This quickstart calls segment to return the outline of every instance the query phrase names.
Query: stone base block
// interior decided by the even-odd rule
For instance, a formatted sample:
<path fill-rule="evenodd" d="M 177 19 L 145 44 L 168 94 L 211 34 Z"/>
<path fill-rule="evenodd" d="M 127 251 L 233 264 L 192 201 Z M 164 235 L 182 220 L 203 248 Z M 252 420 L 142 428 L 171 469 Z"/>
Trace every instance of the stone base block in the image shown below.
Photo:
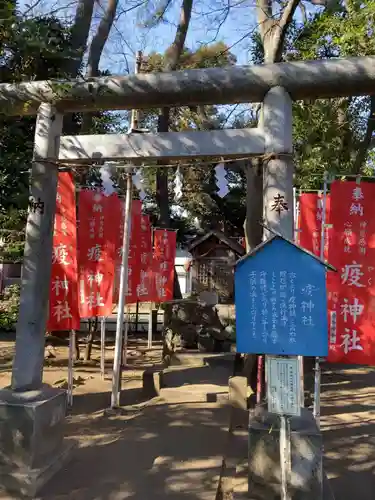
<path fill-rule="evenodd" d="M 0 483 L 5 491 L 25 496 L 34 496 L 38 490 L 58 469 L 67 455 L 68 450 L 71 446 L 65 446 L 63 441 L 66 410 L 66 391 L 44 385 L 38 390 L 22 392 L 14 392 L 9 387 L 0 391 Z"/>
<path fill-rule="evenodd" d="M 151 369 L 146 369 L 143 374 L 143 390 L 144 396 L 150 399 L 155 397 L 160 396 L 160 392 L 163 385 L 163 371 L 158 371 Z"/>
<path fill-rule="evenodd" d="M 41 489 L 66 463 L 71 457 L 71 453 L 76 444 L 72 439 L 64 443 L 60 451 L 59 455 L 54 456 L 51 462 L 45 466 L 37 469 L 21 468 L 17 468 L 10 466 L 0 467 L 0 491 L 16 494 L 18 498 L 33 498 Z"/>
<path fill-rule="evenodd" d="M 249 469 L 248 473 L 249 497 L 254 500 L 279 500 L 281 496 L 280 438 L 280 419 L 277 415 L 273 414 L 262 408 L 257 408 L 250 421 L 249 430 Z M 289 418 L 291 433 L 291 464 L 288 476 L 288 492 L 292 500 L 322 500 L 323 489 L 322 484 L 322 460 L 323 454 L 322 437 L 311 412 L 303 407 L 301 417 L 293 417 Z"/>

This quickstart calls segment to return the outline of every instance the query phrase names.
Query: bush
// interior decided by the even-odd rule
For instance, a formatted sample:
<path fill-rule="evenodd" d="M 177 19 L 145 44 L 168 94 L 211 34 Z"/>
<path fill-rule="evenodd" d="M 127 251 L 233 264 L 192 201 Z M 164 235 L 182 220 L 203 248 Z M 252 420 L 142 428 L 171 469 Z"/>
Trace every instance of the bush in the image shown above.
<path fill-rule="evenodd" d="M 10 285 L 3 290 L 0 294 L 0 330 L 10 331 L 14 329 L 18 318 L 20 299 L 20 285 Z"/>

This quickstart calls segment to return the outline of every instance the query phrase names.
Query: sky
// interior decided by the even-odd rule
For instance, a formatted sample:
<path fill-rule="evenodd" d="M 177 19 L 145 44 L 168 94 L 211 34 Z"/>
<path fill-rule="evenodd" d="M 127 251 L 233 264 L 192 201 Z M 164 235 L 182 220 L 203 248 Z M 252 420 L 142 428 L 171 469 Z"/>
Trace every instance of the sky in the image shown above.
<path fill-rule="evenodd" d="M 120 14 L 112 30 L 109 41 L 106 45 L 101 62 L 101 69 L 108 69 L 114 74 L 123 74 L 134 71 L 134 56 L 137 50 L 141 50 L 146 54 L 153 51 L 163 52 L 173 40 L 176 28 L 175 22 L 179 17 L 180 1 L 173 2 L 173 8 L 168 11 L 166 17 L 168 22 L 151 29 L 141 27 L 141 22 L 149 17 L 145 8 L 138 8 L 129 12 L 121 13 L 136 3 L 140 0 L 121 0 L 118 10 Z M 188 48 L 193 49 L 213 41 L 222 41 L 233 48 L 231 50 L 236 56 L 240 65 L 249 63 L 248 44 L 248 36 L 256 27 L 254 0 L 229 0 L 233 5 L 224 23 L 223 5 L 227 5 L 227 1 L 221 0 L 196 0 L 186 44 Z M 59 17 L 65 19 L 71 19 L 74 13 L 76 2 L 72 0 L 20 0 L 18 4 L 21 11 L 28 10 L 30 5 L 37 4 L 31 12 L 35 14 L 53 12 Z M 97 18 L 101 15 L 106 4 L 105 0 L 101 0 L 96 6 Z M 160 4 L 161 0 L 154 0 L 154 4 Z"/>
<path fill-rule="evenodd" d="M 166 14 L 166 22 L 151 28 L 142 27 L 145 21 L 150 19 L 150 11 L 143 8 L 130 9 L 142 0 L 119 0 L 117 18 L 103 52 L 100 64 L 100 70 L 109 70 L 112 75 L 121 75 L 134 72 L 135 55 L 138 50 L 142 50 L 145 55 L 153 51 L 164 52 L 174 39 L 181 1 L 175 0 L 172 7 Z M 226 43 L 241 65 L 249 63 L 249 42 L 250 36 L 257 28 L 255 13 L 254 0 L 195 0 L 191 21 L 185 46 L 192 50 L 197 49 L 200 45 L 221 41 Z M 19 0 L 18 5 L 21 12 L 29 11 L 31 15 L 46 14 L 53 14 L 66 21 L 73 19 L 76 7 L 76 0 Z M 106 5 L 106 0 L 98 0 L 92 26 L 92 33 L 94 33 L 98 21 L 101 17 Z M 225 190 L 225 182 L 223 176 L 218 172 L 218 184 L 220 188 Z M 150 4 L 159 4 L 164 0 L 149 0 Z M 222 9 L 230 3 L 232 6 L 228 13 Z M 35 5 L 34 9 L 30 10 L 30 5 Z"/>
<path fill-rule="evenodd" d="M 151 29 L 141 27 L 145 20 L 149 20 L 153 5 L 160 5 L 165 0 L 148 0 L 149 7 L 136 7 L 143 0 L 119 0 L 118 13 L 116 21 L 111 31 L 110 38 L 105 47 L 100 66 L 102 70 L 107 69 L 114 75 L 119 75 L 134 72 L 134 65 L 135 53 L 140 49 L 146 54 L 153 51 L 164 52 L 173 40 L 180 9 L 181 0 L 174 0 L 172 7 L 166 14 L 167 22 Z M 196 49 L 201 45 L 216 41 L 223 41 L 231 48 L 231 52 L 237 57 L 238 64 L 249 64 L 249 36 L 257 27 L 255 12 L 255 0 L 195 0 L 186 45 L 190 49 Z M 21 12 L 30 11 L 30 14 L 53 13 L 62 19 L 71 20 L 75 12 L 76 0 L 19 0 L 18 5 Z M 92 32 L 94 32 L 96 23 L 103 13 L 106 5 L 106 0 L 97 0 Z M 308 2 L 304 4 L 308 13 L 313 9 Z M 231 7 L 227 16 L 224 9 L 229 3 Z M 296 20 L 301 21 L 301 14 L 297 9 Z M 30 10 L 30 5 L 35 5 L 34 9 Z"/>

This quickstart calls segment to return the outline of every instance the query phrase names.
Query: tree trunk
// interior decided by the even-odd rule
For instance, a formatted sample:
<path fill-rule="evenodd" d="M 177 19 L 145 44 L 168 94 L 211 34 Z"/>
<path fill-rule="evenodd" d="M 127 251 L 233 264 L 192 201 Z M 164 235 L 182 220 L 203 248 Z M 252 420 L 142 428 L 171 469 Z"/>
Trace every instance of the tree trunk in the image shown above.
<path fill-rule="evenodd" d="M 168 168 L 163 166 L 156 169 L 156 199 L 159 210 L 159 226 L 168 228 L 170 225 L 169 194 L 168 183 Z M 158 132 L 168 132 L 169 126 L 169 108 L 164 108 L 158 120 Z M 166 163 L 158 162 L 159 165 L 163 165 Z"/>
<path fill-rule="evenodd" d="M 164 69 L 165 72 L 176 70 L 183 50 L 191 18 L 193 0 L 182 0 L 180 12 L 180 19 L 176 29 L 175 37 L 172 44 L 166 52 L 166 61 Z M 168 227 L 170 224 L 169 197 L 168 196 L 168 174 L 167 169 L 157 168 L 156 173 L 156 197 L 159 210 L 159 223 L 161 227 Z M 169 108 L 163 108 L 158 121 L 158 132 L 168 132 L 169 128 Z"/>
<path fill-rule="evenodd" d="M 113 25 L 119 1 L 120 0 L 108 0 L 106 11 L 101 19 L 96 32 L 92 39 L 89 50 L 88 57 L 88 63 L 86 73 L 87 78 L 99 76 L 99 65 L 101 56 L 106 42 L 107 42 L 110 31 Z M 95 114 L 91 113 L 85 113 L 84 112 L 81 133 L 88 133 L 91 128 Z"/>
<path fill-rule="evenodd" d="M 261 222 L 263 218 L 263 201 L 262 197 L 263 191 L 263 173 L 261 159 L 255 158 L 245 163 L 244 167 L 246 178 L 246 218 L 244 224 L 244 231 L 246 243 L 246 250 L 249 251 L 255 248 L 262 240 L 263 229 L 259 222 Z"/>
<path fill-rule="evenodd" d="M 96 316 L 93 320 L 89 320 L 89 333 L 87 338 L 87 342 L 85 348 L 84 357 L 84 361 L 90 361 L 91 359 L 92 348 L 94 340 L 95 340 L 98 328 L 98 319 Z"/>
<path fill-rule="evenodd" d="M 94 8 L 95 0 L 78 0 L 74 21 L 71 30 L 72 37 L 71 39 L 72 49 L 77 55 L 74 57 L 67 59 L 65 72 L 69 75 L 73 77 L 77 76 L 80 70 L 87 45 Z"/>
<path fill-rule="evenodd" d="M 66 63 L 65 72 L 70 77 L 75 78 L 79 75 L 87 45 L 94 8 L 95 0 L 78 0 L 74 21 L 71 30 L 72 37 L 71 40 L 72 50 L 76 57 L 67 58 Z M 74 135 L 74 134 L 78 133 L 73 114 L 69 113 L 64 115 L 64 121 L 63 130 L 64 134 Z"/>
<path fill-rule="evenodd" d="M 80 358 L 80 352 L 79 343 L 78 332 L 76 332 L 75 339 L 75 360 L 79 360 Z"/>
<path fill-rule="evenodd" d="M 179 23 L 177 27 L 174 40 L 166 54 L 166 63 L 163 71 L 172 71 L 177 68 L 184 46 L 190 22 L 193 0 L 182 0 Z M 162 227 L 170 227 L 169 193 L 168 184 L 168 169 L 160 167 L 156 169 L 156 198 L 159 211 L 159 225 Z M 176 333 L 169 328 L 171 321 L 172 308 L 168 304 L 164 310 L 163 347 L 162 355 L 164 362 L 168 364 L 172 355 L 176 348 Z M 163 108 L 159 116 L 158 123 L 158 132 L 168 132 L 169 128 L 169 108 Z M 182 298 L 176 271 L 174 274 L 174 298 Z"/>

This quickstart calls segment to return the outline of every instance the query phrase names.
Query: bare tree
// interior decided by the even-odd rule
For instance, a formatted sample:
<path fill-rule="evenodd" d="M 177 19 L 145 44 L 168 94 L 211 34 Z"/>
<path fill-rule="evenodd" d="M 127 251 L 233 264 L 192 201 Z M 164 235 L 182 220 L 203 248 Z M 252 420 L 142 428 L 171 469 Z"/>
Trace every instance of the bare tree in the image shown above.
<path fill-rule="evenodd" d="M 92 39 L 89 47 L 88 56 L 88 61 L 86 71 L 86 78 L 94 77 L 99 75 L 99 65 L 103 50 L 107 41 L 112 27 L 114 23 L 119 2 L 119 0 L 108 0 L 107 6 L 103 13 L 97 28 L 97 30 Z M 82 132 L 88 132 L 92 125 L 94 115 L 91 113 L 87 113 L 83 115 Z"/>

